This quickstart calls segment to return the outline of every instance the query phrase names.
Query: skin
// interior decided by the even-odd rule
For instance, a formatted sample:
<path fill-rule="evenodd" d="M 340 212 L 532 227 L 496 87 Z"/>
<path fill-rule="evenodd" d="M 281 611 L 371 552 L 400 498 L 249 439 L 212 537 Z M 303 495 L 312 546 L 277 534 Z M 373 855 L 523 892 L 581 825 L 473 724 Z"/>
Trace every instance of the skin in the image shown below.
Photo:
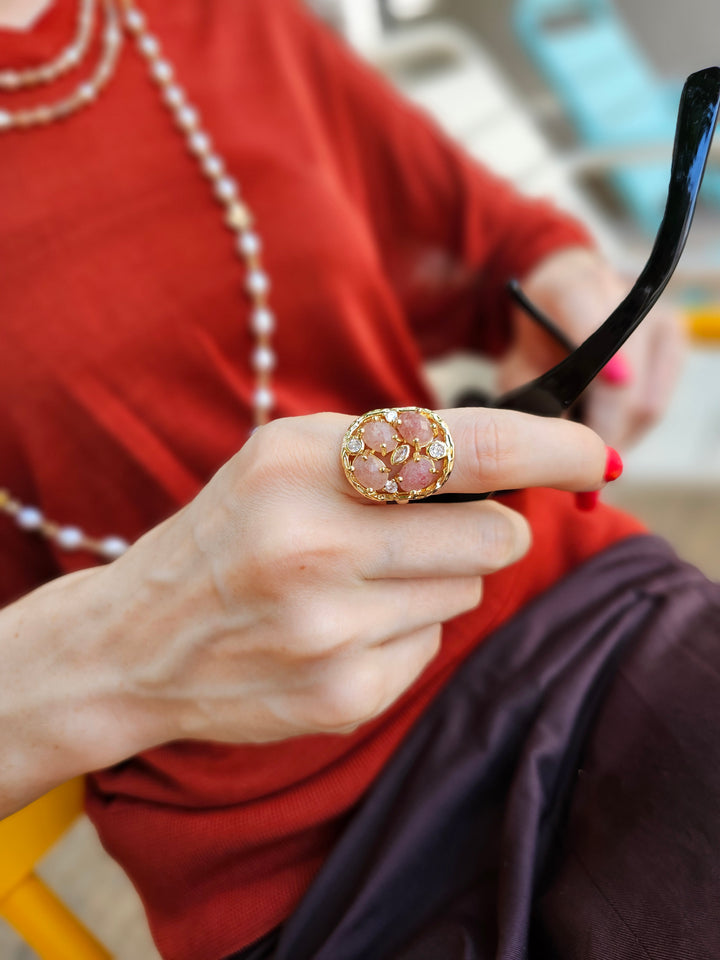
<path fill-rule="evenodd" d="M 615 384 L 598 377 L 585 393 L 584 410 L 585 422 L 600 434 L 610 446 L 623 450 L 637 442 L 664 414 L 682 365 L 685 349 L 683 327 L 675 310 L 661 300 L 619 351 L 631 375 L 625 384 Z M 622 300 L 631 286 L 595 252 L 585 249 L 568 249 L 547 258 L 522 283 L 523 289 L 533 302 L 558 323 L 574 343 L 580 344 L 599 326 Z M 550 337 L 519 310 L 514 310 L 513 319 L 514 343 L 499 365 L 498 374 L 500 393 L 527 382 L 559 362 L 565 355 Z"/>
<path fill-rule="evenodd" d="M 52 0 L 0 0 L 0 27 L 22 30 L 30 28 L 35 20 L 52 4 Z"/>
<path fill-rule="evenodd" d="M 182 737 L 235 742 L 264 742 L 318 732 L 346 733 L 379 714 L 413 683 L 439 650 L 442 623 L 479 605 L 484 575 L 513 563 L 528 550 L 531 535 L 524 517 L 493 501 L 394 507 L 365 502 L 348 484 L 339 467 L 339 447 L 351 415 L 321 414 L 272 422 L 258 431 L 187 507 L 142 537 L 124 556 L 110 565 L 59 578 L 0 611 L 3 663 L 0 703 L 0 815 L 6 815 L 71 776 L 117 762 L 138 751 Z M 582 425 L 503 411 L 452 410 L 441 412 L 456 442 L 456 467 L 444 490 L 474 492 L 549 485 L 573 491 L 601 488 L 607 454 L 602 439 Z"/>

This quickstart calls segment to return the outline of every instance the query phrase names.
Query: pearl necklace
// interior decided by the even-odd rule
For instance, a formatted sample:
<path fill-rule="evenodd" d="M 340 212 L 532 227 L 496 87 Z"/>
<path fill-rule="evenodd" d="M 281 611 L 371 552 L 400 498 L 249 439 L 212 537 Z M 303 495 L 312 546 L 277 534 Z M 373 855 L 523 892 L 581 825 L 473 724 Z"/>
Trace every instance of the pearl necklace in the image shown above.
<path fill-rule="evenodd" d="M 52 104 L 44 104 L 31 108 L 14 111 L 0 110 L 0 132 L 14 128 L 26 128 L 47 124 L 66 117 L 94 101 L 113 73 L 122 44 L 122 33 L 119 27 L 117 13 L 111 0 L 105 0 L 106 26 L 103 33 L 101 55 L 93 75 L 87 80 L 79 84 L 70 95 Z"/>
<path fill-rule="evenodd" d="M 82 0 L 79 10 L 76 34 L 74 40 L 52 61 L 39 67 L 18 71 L 8 70 L 0 71 L 0 90 L 14 90 L 38 85 L 52 81 L 80 63 L 89 45 L 95 10 L 95 0 Z"/>
<path fill-rule="evenodd" d="M 129 0 L 122 0 L 124 7 L 124 26 L 135 42 L 136 49 L 146 62 L 150 76 L 202 174 L 208 181 L 215 200 L 221 208 L 224 223 L 231 234 L 235 248 L 245 267 L 245 291 L 250 303 L 250 327 L 256 341 L 249 361 L 256 377 L 253 398 L 254 427 L 260 426 L 269 420 L 274 401 L 271 385 L 271 373 L 275 365 L 275 355 L 270 344 L 276 318 L 268 306 L 270 280 L 263 268 L 260 256 L 261 240 L 254 230 L 252 213 L 241 198 L 238 183 L 228 174 L 225 162 L 213 146 L 209 135 L 202 127 L 199 114 L 175 79 L 173 67 L 162 55 L 160 42 L 147 28 L 144 14 Z M 103 51 L 94 75 L 64 101 L 12 114 L 0 110 L 0 132 L 16 130 L 61 119 L 93 101 L 112 74 L 123 41 L 114 0 L 104 0 L 106 24 L 103 36 Z M 40 534 L 63 550 L 89 552 L 105 560 L 115 559 L 125 552 L 129 545 L 122 537 L 112 535 L 98 539 L 89 536 L 78 527 L 61 525 L 45 517 L 39 508 L 22 503 L 6 489 L 0 488 L 0 511 L 12 516 L 20 529 Z"/>

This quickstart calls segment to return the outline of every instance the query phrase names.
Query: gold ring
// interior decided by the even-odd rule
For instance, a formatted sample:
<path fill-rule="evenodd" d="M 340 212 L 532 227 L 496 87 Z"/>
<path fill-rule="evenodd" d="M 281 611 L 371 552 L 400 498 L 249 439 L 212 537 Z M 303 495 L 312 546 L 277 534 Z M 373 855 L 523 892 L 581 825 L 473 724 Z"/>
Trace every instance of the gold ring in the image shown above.
<path fill-rule="evenodd" d="M 440 489 L 450 476 L 454 461 L 454 445 L 448 428 L 444 421 L 433 411 L 412 406 L 374 410 L 360 416 L 351 424 L 342 441 L 341 460 L 344 473 L 351 486 L 364 497 L 375 502 L 393 502 L 400 503 L 426 498 Z"/>

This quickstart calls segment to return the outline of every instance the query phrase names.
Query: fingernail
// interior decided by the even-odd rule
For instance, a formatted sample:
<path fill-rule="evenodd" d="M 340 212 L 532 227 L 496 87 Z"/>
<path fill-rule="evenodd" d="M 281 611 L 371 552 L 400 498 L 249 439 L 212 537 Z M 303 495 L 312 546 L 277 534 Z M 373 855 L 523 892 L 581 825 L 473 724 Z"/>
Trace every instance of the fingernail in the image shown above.
<path fill-rule="evenodd" d="M 612 357 L 602 370 L 599 375 L 604 380 L 610 384 L 620 386 L 625 385 L 632 380 L 632 371 L 626 359 L 619 353 Z"/>
<path fill-rule="evenodd" d="M 622 473 L 624 468 L 622 459 L 617 451 L 610 447 L 606 447 L 606 452 L 607 456 L 605 472 L 603 477 L 604 481 L 608 482 L 616 480 Z"/>
<path fill-rule="evenodd" d="M 580 510 L 585 511 L 591 511 L 596 507 L 600 496 L 600 491 L 589 491 L 587 492 L 579 492 L 575 494 L 576 507 Z"/>

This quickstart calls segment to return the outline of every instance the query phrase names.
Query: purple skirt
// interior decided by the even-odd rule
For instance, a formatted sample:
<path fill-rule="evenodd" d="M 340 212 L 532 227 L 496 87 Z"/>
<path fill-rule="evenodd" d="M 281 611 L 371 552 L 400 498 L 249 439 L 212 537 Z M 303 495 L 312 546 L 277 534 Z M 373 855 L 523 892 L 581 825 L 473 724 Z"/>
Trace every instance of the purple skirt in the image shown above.
<path fill-rule="evenodd" d="M 346 830 L 292 917 L 260 942 L 235 954 L 232 960 L 572 960 L 701 960 L 720 959 L 720 588 L 678 559 L 664 541 L 645 535 L 626 540 L 593 558 L 515 616 L 472 654 L 412 730 L 353 815 Z"/>

